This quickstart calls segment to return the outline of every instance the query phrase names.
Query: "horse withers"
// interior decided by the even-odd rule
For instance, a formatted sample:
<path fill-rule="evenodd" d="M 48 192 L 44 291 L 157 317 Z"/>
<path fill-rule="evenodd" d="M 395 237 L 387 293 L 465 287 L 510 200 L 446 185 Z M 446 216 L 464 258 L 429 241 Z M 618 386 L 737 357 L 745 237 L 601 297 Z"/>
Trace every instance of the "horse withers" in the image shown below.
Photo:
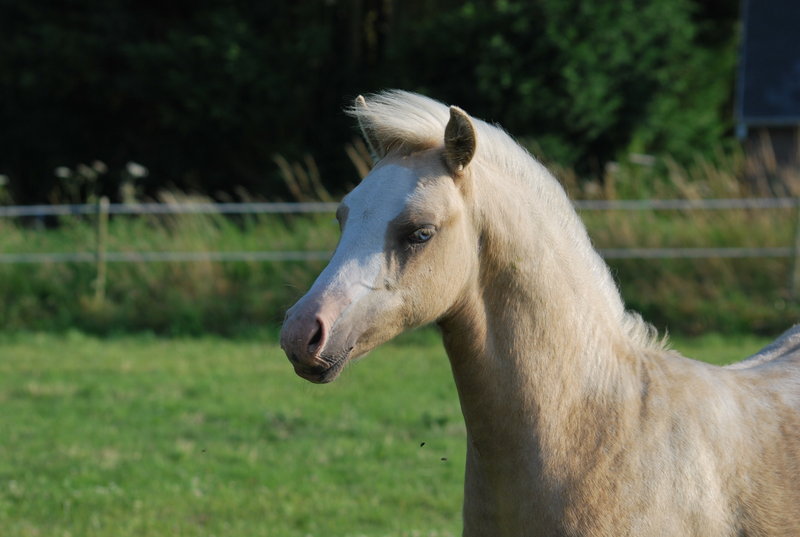
<path fill-rule="evenodd" d="M 608 268 L 592 246 L 584 227 L 562 188 L 550 173 L 500 129 L 422 96 L 396 90 L 358 99 L 348 113 L 356 117 L 377 162 L 371 173 L 342 201 L 336 214 L 343 234 L 334 255 L 307 294 L 287 312 L 280 342 L 298 375 L 315 383 L 332 382 L 348 362 L 408 329 L 430 323 L 439 325 L 455 379 L 467 430 L 467 459 L 463 516 L 465 536 L 792 536 L 800 534 L 800 328 L 792 329 L 755 357 L 730 367 L 718 367 L 685 358 L 667 348 L 640 316 L 627 312 Z"/>

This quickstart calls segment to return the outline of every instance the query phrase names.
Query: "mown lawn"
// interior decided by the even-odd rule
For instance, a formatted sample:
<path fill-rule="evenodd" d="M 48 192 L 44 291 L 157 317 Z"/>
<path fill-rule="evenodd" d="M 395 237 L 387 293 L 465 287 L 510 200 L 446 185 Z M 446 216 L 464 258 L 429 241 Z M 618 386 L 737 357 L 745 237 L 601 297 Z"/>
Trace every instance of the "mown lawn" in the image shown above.
<path fill-rule="evenodd" d="M 464 427 L 445 355 L 432 332 L 418 332 L 377 350 L 360 363 L 350 366 L 335 384 L 314 386 L 296 377 L 270 335 L 263 339 L 229 340 L 220 338 L 168 339 L 134 335 L 101 339 L 74 333 L 58 335 L 40 333 L 0 336 L 0 536 L 240 536 L 301 537 L 460 536 L 460 508 L 464 458 Z M 673 343 L 688 355 L 725 363 L 738 359 L 760 347 L 766 341 L 744 337 L 730 339 L 710 338 Z"/>

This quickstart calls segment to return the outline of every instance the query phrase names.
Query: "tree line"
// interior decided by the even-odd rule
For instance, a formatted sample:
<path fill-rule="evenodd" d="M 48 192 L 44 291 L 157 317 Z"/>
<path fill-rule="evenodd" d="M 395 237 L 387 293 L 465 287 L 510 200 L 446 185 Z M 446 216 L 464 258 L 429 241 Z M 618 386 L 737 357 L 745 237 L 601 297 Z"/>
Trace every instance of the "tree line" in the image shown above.
<path fill-rule="evenodd" d="M 129 0 L 42 0 L 35 2 L 0 1 L 0 118 L 0 174 L 7 177 L 11 197 L 16 203 L 60 202 L 70 174 L 57 175 L 54 170 L 102 162 L 102 175 L 90 188 L 116 199 L 130 162 L 142 164 L 149 172 L 135 179 L 142 194 L 152 194 L 162 188 L 176 188 L 220 197 L 235 196 L 240 188 L 256 196 L 273 199 L 289 196 L 274 158 L 278 154 L 290 162 L 312 155 L 327 187 L 336 192 L 357 178 L 343 148 L 357 133 L 341 110 L 358 94 L 392 87 L 422 92 L 503 126 L 536 155 L 589 176 L 601 175 L 605 163 L 631 153 L 664 154 L 683 162 L 714 150 L 731 137 L 738 22 L 737 3 L 720 0 L 617 0 L 610 2 L 575 0 L 313 0 L 136 2 Z"/>

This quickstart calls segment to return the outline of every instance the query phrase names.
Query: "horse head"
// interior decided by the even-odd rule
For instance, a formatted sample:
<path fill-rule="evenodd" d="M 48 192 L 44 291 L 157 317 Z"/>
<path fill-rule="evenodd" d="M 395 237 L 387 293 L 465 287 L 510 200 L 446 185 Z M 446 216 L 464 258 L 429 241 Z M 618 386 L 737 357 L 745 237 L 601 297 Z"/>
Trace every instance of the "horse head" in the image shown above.
<path fill-rule="evenodd" d="M 358 357 L 406 330 L 435 321 L 457 306 L 471 276 L 477 269 L 478 236 L 468 223 L 470 216 L 465 197 L 470 174 L 469 166 L 476 149 L 476 130 L 470 117 L 460 109 L 451 106 L 449 119 L 435 144 L 431 140 L 411 146 L 400 143 L 390 135 L 374 132 L 361 120 L 362 131 L 376 157 L 377 164 L 358 186 L 343 199 L 336 214 L 341 230 L 340 240 L 330 261 L 308 292 L 287 312 L 280 336 L 281 345 L 299 376 L 316 383 L 330 382 L 335 379 L 349 359 Z M 356 118 L 369 112 L 366 102 L 360 96 L 351 112 Z"/>

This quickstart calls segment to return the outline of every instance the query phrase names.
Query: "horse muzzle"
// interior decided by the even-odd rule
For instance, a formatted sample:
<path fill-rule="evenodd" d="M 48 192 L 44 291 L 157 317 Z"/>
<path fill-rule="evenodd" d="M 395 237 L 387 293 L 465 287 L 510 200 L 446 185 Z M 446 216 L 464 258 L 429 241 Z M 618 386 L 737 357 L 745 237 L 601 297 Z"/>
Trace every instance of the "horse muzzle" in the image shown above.
<path fill-rule="evenodd" d="M 312 299 L 307 301 L 302 300 L 288 311 L 280 335 L 280 344 L 298 376 L 315 383 L 327 383 L 335 379 L 343 368 L 352 350 L 352 346 L 334 344 L 331 340 L 332 328 L 341 310 L 341 306 L 337 304 L 332 305 Z"/>

